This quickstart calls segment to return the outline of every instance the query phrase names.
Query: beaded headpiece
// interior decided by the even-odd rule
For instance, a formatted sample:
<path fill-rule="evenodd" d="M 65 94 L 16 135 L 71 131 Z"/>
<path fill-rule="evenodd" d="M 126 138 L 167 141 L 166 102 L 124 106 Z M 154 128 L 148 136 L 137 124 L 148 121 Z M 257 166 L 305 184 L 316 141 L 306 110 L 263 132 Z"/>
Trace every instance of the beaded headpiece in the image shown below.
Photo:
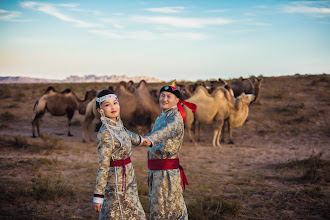
<path fill-rule="evenodd" d="M 102 96 L 96 99 L 97 102 L 100 103 L 101 103 L 106 100 L 108 99 L 112 100 L 110 99 L 117 99 L 117 96 L 114 94 L 108 94 L 103 96 Z"/>

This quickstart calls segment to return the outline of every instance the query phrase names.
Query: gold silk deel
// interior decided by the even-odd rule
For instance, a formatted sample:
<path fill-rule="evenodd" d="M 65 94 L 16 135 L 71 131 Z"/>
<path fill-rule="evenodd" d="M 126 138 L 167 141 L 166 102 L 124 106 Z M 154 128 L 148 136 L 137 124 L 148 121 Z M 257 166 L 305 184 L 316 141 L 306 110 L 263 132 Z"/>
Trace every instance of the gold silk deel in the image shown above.
<path fill-rule="evenodd" d="M 150 217 L 151 220 L 159 219 L 163 220 L 184 219 L 188 219 L 188 215 L 183 196 L 183 191 L 181 183 L 180 169 L 172 169 L 168 170 L 148 170 L 148 179 L 150 199 L 151 204 Z M 156 120 L 152 132 L 145 136 L 151 140 L 152 146 L 148 148 L 148 160 L 157 159 L 174 159 L 179 157 L 179 153 L 183 142 L 184 130 L 184 126 L 182 117 L 176 106 L 163 112 Z"/>
<path fill-rule="evenodd" d="M 132 150 L 132 145 L 139 145 L 141 141 L 140 136 L 127 130 L 123 125 L 120 119 L 116 122 L 106 118 L 107 123 L 115 135 L 111 136 L 104 123 L 102 125 L 98 133 L 98 138 L 99 142 L 98 146 L 99 158 L 99 166 L 97 174 L 96 183 L 94 194 L 104 195 L 103 205 L 98 219 L 146 219 L 144 211 L 138 196 L 137 183 L 132 163 L 125 165 L 126 171 L 126 193 L 125 190 L 125 179 L 123 183 L 123 166 L 115 167 L 110 167 L 110 161 L 126 159 L 131 156 Z"/>

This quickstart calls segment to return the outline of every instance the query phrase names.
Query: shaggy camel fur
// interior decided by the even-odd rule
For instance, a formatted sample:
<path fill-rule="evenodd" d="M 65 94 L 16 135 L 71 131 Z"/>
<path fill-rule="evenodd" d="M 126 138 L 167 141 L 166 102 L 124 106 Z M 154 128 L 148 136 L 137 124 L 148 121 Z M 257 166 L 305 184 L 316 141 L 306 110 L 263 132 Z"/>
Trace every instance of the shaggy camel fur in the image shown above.
<path fill-rule="evenodd" d="M 212 94 L 209 94 L 207 90 L 203 87 L 198 87 L 192 97 L 186 100 L 189 102 L 195 103 L 197 106 L 197 110 L 195 114 L 194 114 L 185 107 L 184 107 L 186 114 L 186 120 L 185 125 L 188 131 L 189 136 L 195 145 L 196 143 L 192 130 L 192 126 L 195 121 L 202 124 L 213 124 L 214 130 L 213 140 L 212 143 L 214 147 L 221 147 L 220 143 L 221 131 L 223 127 L 224 122 L 228 117 L 229 121 L 229 125 L 230 129 L 234 127 L 238 127 L 242 125 L 246 119 L 248 114 L 248 104 L 254 99 L 254 95 L 247 95 L 243 94 L 235 100 L 235 104 L 232 104 L 231 100 L 231 96 L 227 89 L 221 87 L 216 89 Z"/>
<path fill-rule="evenodd" d="M 67 115 L 68 121 L 68 136 L 72 136 L 71 131 L 70 133 L 71 120 L 74 115 L 76 109 L 81 115 L 85 114 L 86 108 L 87 103 L 91 100 L 96 96 L 96 90 L 90 90 L 86 92 L 84 100 L 79 99 L 77 95 L 69 89 L 67 89 L 62 92 L 57 92 L 53 87 L 49 87 L 41 98 L 38 100 L 36 102 L 33 109 L 35 112 L 35 116 L 32 122 L 32 129 L 33 137 L 36 137 L 35 132 L 35 127 L 37 127 L 38 137 L 40 134 L 40 123 L 41 119 L 47 110 L 50 113 L 54 116 L 62 116 Z"/>

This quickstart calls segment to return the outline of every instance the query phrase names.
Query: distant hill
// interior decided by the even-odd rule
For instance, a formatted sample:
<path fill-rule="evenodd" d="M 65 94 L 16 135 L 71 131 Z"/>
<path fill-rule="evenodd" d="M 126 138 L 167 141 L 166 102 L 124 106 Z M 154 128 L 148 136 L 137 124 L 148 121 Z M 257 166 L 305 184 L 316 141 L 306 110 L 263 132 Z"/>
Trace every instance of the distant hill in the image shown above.
<path fill-rule="evenodd" d="M 137 83 L 141 81 L 142 80 L 144 80 L 149 83 L 152 82 L 161 82 L 163 81 L 153 77 L 143 76 L 129 77 L 125 75 L 120 75 L 102 76 L 90 75 L 80 76 L 76 76 L 72 75 L 63 80 L 57 80 L 47 79 L 35 78 L 18 76 L 14 77 L 4 76 L 6 77 L 0 77 L 0 84 L 21 83 L 78 83 L 99 82 L 114 82 L 127 81 L 125 82 L 132 80 L 132 81 Z"/>

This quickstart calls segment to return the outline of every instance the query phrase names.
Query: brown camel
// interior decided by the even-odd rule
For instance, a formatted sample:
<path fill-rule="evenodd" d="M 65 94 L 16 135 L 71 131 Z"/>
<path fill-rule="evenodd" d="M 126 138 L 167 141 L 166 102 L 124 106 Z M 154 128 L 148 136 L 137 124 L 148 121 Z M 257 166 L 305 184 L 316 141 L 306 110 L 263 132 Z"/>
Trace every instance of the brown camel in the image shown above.
<path fill-rule="evenodd" d="M 248 94 L 254 94 L 255 96 L 255 100 L 253 100 L 253 102 L 257 100 L 259 96 L 260 92 L 261 83 L 262 79 L 260 78 L 254 78 L 253 80 L 253 84 L 249 79 L 245 79 L 241 77 L 239 79 L 235 80 L 234 80 L 229 84 L 233 90 L 234 92 L 234 96 L 237 97 L 243 93 Z"/>
<path fill-rule="evenodd" d="M 138 105 L 135 112 L 135 118 L 134 120 L 136 125 L 140 127 L 138 129 L 140 133 L 144 133 L 146 131 L 150 132 L 152 128 L 152 124 L 154 123 L 156 119 L 161 113 L 161 109 L 158 103 L 154 100 L 149 91 L 145 80 L 141 80 L 136 89 L 134 93 L 137 99 Z"/>
<path fill-rule="evenodd" d="M 127 89 L 127 83 L 123 81 L 121 81 L 116 88 L 114 92 L 117 96 L 121 107 L 120 116 L 125 126 L 130 129 L 131 128 L 135 126 L 134 121 L 134 114 L 137 107 L 137 100 L 135 96 L 132 92 Z M 89 138 L 90 141 L 93 141 L 91 135 L 91 127 L 92 123 L 95 118 L 99 121 L 100 119 L 100 114 L 97 112 L 96 107 L 96 98 L 93 99 L 93 100 L 88 103 L 86 110 L 85 118 L 82 131 L 82 141 L 86 143 L 85 136 L 85 131 L 87 131 Z M 112 91 L 113 89 L 109 86 L 108 90 Z"/>
<path fill-rule="evenodd" d="M 33 109 L 36 113 L 34 118 L 32 122 L 33 137 L 36 137 L 35 132 L 35 127 L 37 127 L 38 137 L 40 134 L 40 121 L 44 114 L 45 114 L 46 110 L 54 116 L 62 116 L 67 115 L 68 121 L 68 136 L 73 136 L 70 132 L 71 120 L 76 109 L 81 114 L 85 114 L 86 108 L 87 103 L 91 100 L 96 96 L 96 90 L 90 90 L 86 92 L 84 100 L 79 99 L 79 98 L 74 92 L 69 89 L 67 89 L 62 92 L 58 92 L 52 87 L 48 87 L 48 88 L 41 98 L 38 100 L 36 102 Z"/>
<path fill-rule="evenodd" d="M 127 90 L 131 92 L 132 93 L 134 93 L 135 89 L 134 87 L 134 83 L 131 79 L 126 85 Z"/>
<path fill-rule="evenodd" d="M 218 80 L 214 80 L 210 81 L 210 85 L 209 92 L 211 95 L 216 89 L 216 88 L 220 87 L 224 87 L 229 84 L 224 80 L 220 78 Z"/>
<path fill-rule="evenodd" d="M 151 130 L 152 125 L 161 112 L 159 105 L 152 97 L 147 87 L 145 80 L 141 80 L 134 93 L 128 92 L 125 82 L 120 82 L 116 88 L 115 93 L 118 97 L 121 109 L 120 116 L 126 128 L 136 131 L 141 134 Z M 96 105 L 95 100 L 91 101 L 88 105 L 86 110 L 85 119 L 83 127 L 82 137 L 82 141 L 85 142 L 85 130 L 87 130 L 90 141 L 92 141 L 90 128 L 94 118 L 100 119 L 100 114 L 96 111 Z"/>
<path fill-rule="evenodd" d="M 237 98 L 236 99 L 234 106 L 231 101 L 231 96 L 228 90 L 222 87 L 218 88 L 210 95 L 205 88 L 200 86 L 196 90 L 192 97 L 186 101 L 194 103 L 197 105 L 197 110 L 195 114 L 194 114 L 185 107 L 186 116 L 186 120 L 185 125 L 187 129 L 190 139 L 196 144 L 192 130 L 192 126 L 195 121 L 202 124 L 213 124 L 214 130 L 213 140 L 212 143 L 214 147 L 221 147 L 220 143 L 221 131 L 223 127 L 224 121 L 229 118 L 230 129 L 234 127 L 237 127 L 242 125 L 246 119 L 248 114 L 248 104 L 253 100 L 254 96 L 242 94 L 243 95 Z"/>

